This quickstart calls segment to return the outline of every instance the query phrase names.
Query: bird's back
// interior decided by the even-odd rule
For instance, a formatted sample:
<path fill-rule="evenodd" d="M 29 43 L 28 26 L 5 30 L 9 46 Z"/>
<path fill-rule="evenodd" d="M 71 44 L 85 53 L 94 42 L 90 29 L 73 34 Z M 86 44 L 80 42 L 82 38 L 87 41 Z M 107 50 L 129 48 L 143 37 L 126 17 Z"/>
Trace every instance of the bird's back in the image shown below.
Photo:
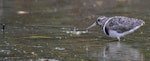
<path fill-rule="evenodd" d="M 120 16 L 116 16 L 111 19 L 110 20 L 106 25 L 106 28 L 110 30 L 114 30 L 118 32 L 118 33 L 122 33 L 133 29 L 134 28 L 138 26 L 142 26 L 144 23 L 144 21 L 139 19 L 133 18 L 124 17 Z"/>

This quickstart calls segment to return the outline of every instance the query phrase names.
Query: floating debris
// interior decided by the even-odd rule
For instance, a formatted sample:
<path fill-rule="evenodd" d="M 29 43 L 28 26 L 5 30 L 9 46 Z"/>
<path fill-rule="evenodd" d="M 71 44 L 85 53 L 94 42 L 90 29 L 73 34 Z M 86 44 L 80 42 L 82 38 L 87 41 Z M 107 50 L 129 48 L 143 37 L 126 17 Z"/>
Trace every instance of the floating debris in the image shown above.
<path fill-rule="evenodd" d="M 31 36 L 28 38 L 34 38 L 32 39 L 41 38 L 51 38 L 53 37 L 45 36 Z"/>
<path fill-rule="evenodd" d="M 57 36 L 54 38 L 61 39 L 63 38 L 61 36 Z"/>
<path fill-rule="evenodd" d="M 42 46 L 33 46 L 31 47 L 40 48 L 44 46 Z"/>
<path fill-rule="evenodd" d="M 41 58 L 43 59 L 38 59 L 38 61 L 58 61 L 60 60 L 52 59 L 47 59 Z"/>
<path fill-rule="evenodd" d="M 0 55 L 2 53 L 7 54 L 7 55 L 11 53 L 11 51 L 9 50 L 0 50 Z"/>
<path fill-rule="evenodd" d="M 86 33 L 88 33 L 88 31 L 78 31 L 78 29 L 74 27 L 73 31 L 63 31 L 66 32 L 68 34 L 78 35 Z"/>
<path fill-rule="evenodd" d="M 29 14 L 29 12 L 27 11 L 17 11 L 17 14 Z"/>
<path fill-rule="evenodd" d="M 65 48 L 59 47 L 54 48 L 57 50 L 65 50 Z"/>

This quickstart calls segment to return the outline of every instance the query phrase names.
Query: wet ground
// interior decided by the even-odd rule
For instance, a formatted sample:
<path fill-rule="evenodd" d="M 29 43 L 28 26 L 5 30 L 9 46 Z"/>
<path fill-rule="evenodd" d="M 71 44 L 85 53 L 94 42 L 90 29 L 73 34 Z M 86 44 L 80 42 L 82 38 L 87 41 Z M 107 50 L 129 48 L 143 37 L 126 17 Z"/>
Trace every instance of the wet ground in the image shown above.
<path fill-rule="evenodd" d="M 5 30 L 0 32 L 0 43 L 0 60 L 3 61 L 149 61 L 150 59 L 150 27 L 149 29 L 150 23 L 150 17 L 149 19 L 150 13 L 150 6 L 149 8 L 150 1 L 148 0 L 70 0 L 16 0 L 0 0 L 0 24 L 5 24 Z M 137 18 L 142 19 L 144 20 L 146 24 L 135 32 L 121 39 L 121 42 L 118 42 L 117 39 L 111 38 L 104 36 L 98 27 L 93 28 L 88 32 L 84 30 L 96 20 L 98 16 L 102 16 L 100 15 L 111 16 L 125 16 Z"/>

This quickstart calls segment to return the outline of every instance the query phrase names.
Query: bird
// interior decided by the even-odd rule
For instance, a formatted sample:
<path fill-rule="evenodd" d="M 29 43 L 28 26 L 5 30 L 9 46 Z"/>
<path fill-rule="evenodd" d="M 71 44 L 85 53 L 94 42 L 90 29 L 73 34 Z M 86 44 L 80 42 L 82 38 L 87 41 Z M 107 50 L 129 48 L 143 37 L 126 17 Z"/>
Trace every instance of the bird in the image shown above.
<path fill-rule="evenodd" d="M 99 16 L 95 22 L 93 24 L 86 28 L 86 30 L 88 30 L 93 27 L 97 25 L 99 26 L 99 27 L 105 35 L 106 35 L 113 38 L 117 38 L 118 40 L 119 42 L 120 40 L 120 38 L 125 36 L 129 34 L 134 32 L 134 31 L 138 29 L 146 23 L 143 21 L 143 20 L 135 18 L 132 18 L 124 16 L 114 16 L 110 17 L 104 16 Z"/>

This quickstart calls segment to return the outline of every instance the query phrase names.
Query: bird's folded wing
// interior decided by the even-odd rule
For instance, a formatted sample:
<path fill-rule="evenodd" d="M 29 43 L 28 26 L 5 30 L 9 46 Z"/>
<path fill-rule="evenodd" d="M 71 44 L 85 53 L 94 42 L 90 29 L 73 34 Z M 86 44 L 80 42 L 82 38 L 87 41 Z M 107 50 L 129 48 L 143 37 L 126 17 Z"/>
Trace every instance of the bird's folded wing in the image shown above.
<path fill-rule="evenodd" d="M 111 20 L 107 25 L 106 27 L 110 30 L 114 30 L 118 32 L 118 33 L 122 33 L 133 29 L 138 26 L 142 26 L 144 23 L 144 21 L 139 19 L 133 18 L 124 17 L 118 16 L 119 17 L 115 17 L 112 19 Z"/>

